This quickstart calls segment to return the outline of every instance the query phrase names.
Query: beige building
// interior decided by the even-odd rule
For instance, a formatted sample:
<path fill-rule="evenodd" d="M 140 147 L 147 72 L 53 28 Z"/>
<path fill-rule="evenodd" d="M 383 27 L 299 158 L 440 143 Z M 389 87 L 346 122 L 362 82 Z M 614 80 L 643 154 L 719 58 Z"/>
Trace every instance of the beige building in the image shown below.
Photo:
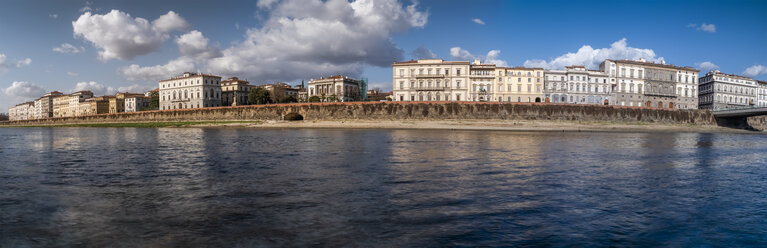
<path fill-rule="evenodd" d="M 472 65 L 470 78 L 472 86 L 469 91 L 474 101 L 522 102 L 543 102 L 544 70 L 540 68 L 510 67 L 496 67 L 493 65 Z M 488 73 L 490 73 L 489 84 L 488 84 Z"/>
<path fill-rule="evenodd" d="M 15 106 L 9 108 L 9 120 L 13 121 L 16 120 L 27 120 L 34 119 L 35 108 L 34 101 L 30 101 L 32 102 L 27 102 L 15 105 Z"/>
<path fill-rule="evenodd" d="M 85 101 L 86 99 L 94 97 L 92 91 L 79 91 L 70 94 L 57 96 L 53 98 L 53 117 L 68 117 L 75 116 L 82 113 L 80 107 L 80 103 Z"/>
<path fill-rule="evenodd" d="M 221 77 L 212 75 L 187 72 L 180 76 L 165 80 L 161 80 L 159 83 L 160 110 L 197 108 L 212 107 L 217 107 L 222 105 L 221 96 Z"/>
<path fill-rule="evenodd" d="M 600 69 L 610 76 L 611 84 L 614 79 L 612 98 L 616 100 L 610 105 L 666 108 L 698 109 L 698 104 L 697 91 L 698 93 L 697 80 L 699 70 L 693 68 L 665 64 L 665 62 L 657 63 L 649 62 L 641 59 L 636 61 L 632 60 L 606 60 L 600 64 Z"/>
<path fill-rule="evenodd" d="M 53 91 L 48 93 L 41 97 L 35 100 L 35 119 L 40 119 L 53 117 L 53 98 L 62 95 L 62 93 L 57 91 Z"/>
<path fill-rule="evenodd" d="M 251 90 L 256 86 L 250 85 L 248 81 L 242 80 L 236 77 L 231 77 L 221 82 L 221 98 L 223 106 L 233 106 L 248 105 L 248 95 Z"/>
<path fill-rule="evenodd" d="M 114 96 L 102 96 L 98 97 L 95 97 L 87 99 L 86 99 L 84 104 L 87 106 L 87 110 L 84 113 L 84 115 L 92 115 L 109 113 L 109 98 L 114 98 Z"/>
<path fill-rule="evenodd" d="M 323 102 L 338 101 L 344 102 L 353 101 L 360 101 L 361 97 L 359 85 L 359 80 L 354 79 L 344 76 L 337 75 L 331 77 L 315 79 L 310 80 L 308 84 L 308 97 L 318 96 Z"/>
<path fill-rule="evenodd" d="M 270 97 L 273 103 L 278 103 L 285 102 L 287 98 L 292 97 L 296 100 L 300 99 L 298 95 L 300 88 L 294 88 L 287 84 L 288 83 L 280 82 L 282 83 L 268 84 L 258 86 L 263 88 L 270 93 Z"/>
<path fill-rule="evenodd" d="M 394 101 L 467 101 L 469 98 L 469 79 L 470 61 L 445 61 L 441 59 L 420 59 L 403 62 L 398 62 L 393 64 L 393 89 L 392 93 Z M 492 74 L 488 79 L 492 82 Z"/>
<path fill-rule="evenodd" d="M 144 94 L 138 93 L 129 93 L 125 92 L 127 93 L 117 93 L 114 97 L 110 97 L 109 100 L 109 113 L 120 113 L 125 112 L 126 102 L 126 98 L 129 98 L 144 97 Z"/>

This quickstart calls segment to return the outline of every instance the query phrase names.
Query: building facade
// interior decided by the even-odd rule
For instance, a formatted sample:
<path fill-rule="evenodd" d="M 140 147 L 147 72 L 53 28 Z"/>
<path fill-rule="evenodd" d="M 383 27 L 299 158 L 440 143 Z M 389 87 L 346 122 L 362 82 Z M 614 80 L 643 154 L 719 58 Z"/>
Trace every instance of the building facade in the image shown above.
<path fill-rule="evenodd" d="M 80 91 L 69 94 L 57 96 L 53 98 L 53 117 L 68 117 L 75 116 L 84 114 L 80 110 L 80 103 L 85 102 L 85 100 L 93 97 L 93 93 L 90 91 Z"/>
<path fill-rule="evenodd" d="M 142 109 L 148 109 L 150 105 L 150 98 L 149 96 L 139 95 L 134 95 L 132 96 L 127 96 L 124 101 L 125 101 L 125 112 L 133 112 L 142 111 Z"/>
<path fill-rule="evenodd" d="M 354 79 L 338 75 L 325 78 L 315 79 L 311 79 L 308 84 L 308 97 L 318 96 L 323 102 L 342 101 L 340 102 L 360 101 L 361 97 L 359 85 L 359 80 Z"/>
<path fill-rule="evenodd" d="M 198 73 L 185 72 L 183 75 L 169 79 L 159 81 L 160 101 L 160 110 L 197 108 L 210 107 L 217 107 L 222 105 L 221 98 L 221 77 L 217 76 Z"/>
<path fill-rule="evenodd" d="M 610 102 L 610 97 L 614 81 L 610 79 L 608 75 L 602 71 L 589 70 L 582 66 L 568 66 L 563 70 L 548 70 L 545 72 L 544 85 L 544 102 L 578 104 L 589 104 L 608 105 Z"/>
<path fill-rule="evenodd" d="M 57 91 L 53 91 L 48 93 L 41 97 L 35 100 L 35 118 L 40 119 L 53 117 L 53 98 L 59 96 L 63 95 L 62 93 Z"/>
<path fill-rule="evenodd" d="M 636 61 L 632 60 L 606 60 L 600 64 L 600 70 L 607 73 L 613 88 L 611 97 L 614 101 L 610 105 L 629 106 L 637 106 L 663 108 L 671 108 L 694 109 L 698 108 L 698 92 L 697 79 L 699 70 L 689 67 L 684 67 L 672 65 L 666 65 L 665 62 L 657 63 L 648 62 L 642 59 Z"/>
<path fill-rule="evenodd" d="M 393 91 L 392 93 L 394 101 L 467 101 L 469 98 L 469 72 L 471 63 L 468 61 L 445 61 L 441 59 L 422 59 L 410 61 L 393 63 Z M 493 75 L 490 75 L 485 82 L 492 84 Z"/>
<path fill-rule="evenodd" d="M 35 119 L 35 105 L 34 101 L 30 101 L 32 102 L 27 102 L 19 104 L 9 108 L 9 120 L 13 121 L 16 120 L 26 120 Z"/>
<path fill-rule="evenodd" d="M 480 68 L 479 73 L 475 73 L 472 64 L 471 78 L 472 86 L 470 90 L 472 95 L 479 94 L 474 100 L 482 102 L 483 94 L 487 96 L 486 101 L 510 102 L 543 102 L 544 77 L 545 71 L 541 68 L 509 67 L 496 67 L 494 75 L 492 78 L 493 85 L 488 88 L 482 87 L 484 92 L 480 92 L 474 91 L 474 87 L 477 82 L 481 83 L 476 88 L 480 88 L 484 79 L 481 74 L 484 74 Z"/>
<path fill-rule="evenodd" d="M 709 109 L 714 110 L 721 109 L 740 108 L 752 106 L 758 104 L 757 98 L 759 94 L 757 81 L 747 77 L 731 74 L 727 74 L 716 70 L 707 73 L 699 79 L 699 107 L 702 109 Z"/>
<path fill-rule="evenodd" d="M 272 102 L 277 103 L 281 102 L 285 102 L 291 97 L 297 101 L 299 98 L 298 94 L 300 89 L 291 87 L 288 83 L 276 83 L 274 84 L 267 84 L 259 86 L 269 92 Z"/>
<path fill-rule="evenodd" d="M 232 77 L 220 82 L 222 90 L 221 89 L 222 106 L 233 106 L 248 105 L 248 95 L 251 90 L 256 86 L 250 85 L 248 81 L 242 80 L 236 77 Z"/>
<path fill-rule="evenodd" d="M 757 80 L 757 106 L 760 107 L 767 107 L 767 82 Z"/>

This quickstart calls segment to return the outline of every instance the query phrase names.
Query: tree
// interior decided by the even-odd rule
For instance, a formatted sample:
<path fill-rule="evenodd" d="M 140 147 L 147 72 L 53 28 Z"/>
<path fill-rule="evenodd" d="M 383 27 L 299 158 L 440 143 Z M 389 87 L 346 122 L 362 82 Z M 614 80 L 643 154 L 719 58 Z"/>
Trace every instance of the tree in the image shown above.
<path fill-rule="evenodd" d="M 315 95 L 315 96 L 310 97 L 308 100 L 310 102 L 320 102 L 321 98 L 320 100 L 320 97 Z"/>
<path fill-rule="evenodd" d="M 294 103 L 299 101 L 292 95 L 288 95 L 280 100 L 281 103 Z"/>
<path fill-rule="evenodd" d="M 150 100 L 149 109 L 152 110 L 158 110 L 159 108 L 159 91 L 152 91 L 152 93 L 150 95 Z"/>
<path fill-rule="evenodd" d="M 0 113 L 0 121 L 8 121 L 9 119 L 9 115 L 6 113 Z"/>
<path fill-rule="evenodd" d="M 256 87 L 251 90 L 248 95 L 248 100 L 249 104 L 266 104 L 271 102 L 271 100 L 270 95 L 268 91 L 260 87 Z"/>

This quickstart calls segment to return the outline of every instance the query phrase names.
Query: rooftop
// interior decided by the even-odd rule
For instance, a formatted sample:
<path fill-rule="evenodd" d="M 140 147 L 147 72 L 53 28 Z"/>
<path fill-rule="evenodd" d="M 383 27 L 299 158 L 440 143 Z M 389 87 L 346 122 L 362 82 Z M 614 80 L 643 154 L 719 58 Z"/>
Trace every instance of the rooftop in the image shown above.
<path fill-rule="evenodd" d="M 207 74 L 186 72 L 182 74 L 182 75 L 168 79 L 162 80 L 159 81 L 161 82 L 173 80 L 186 78 L 203 77 L 211 77 L 222 78 L 219 76 Z"/>
<path fill-rule="evenodd" d="M 681 70 L 689 70 L 699 72 L 700 70 L 690 67 L 684 67 L 673 65 L 674 64 L 669 65 L 662 63 L 658 63 L 642 61 L 626 60 L 613 60 L 609 59 L 605 61 L 612 61 L 617 63 L 621 63 L 632 64 L 650 66 L 666 68 Z"/>

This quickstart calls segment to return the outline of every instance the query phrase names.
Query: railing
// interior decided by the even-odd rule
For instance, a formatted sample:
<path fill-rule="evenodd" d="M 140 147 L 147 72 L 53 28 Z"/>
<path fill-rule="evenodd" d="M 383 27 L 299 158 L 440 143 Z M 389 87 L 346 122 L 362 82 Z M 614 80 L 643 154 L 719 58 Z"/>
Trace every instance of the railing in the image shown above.
<path fill-rule="evenodd" d="M 419 88 L 413 88 L 417 91 L 440 91 L 445 90 L 451 88 L 449 87 L 421 87 Z"/>
<path fill-rule="evenodd" d="M 442 74 L 422 74 L 414 76 L 417 78 L 443 78 L 447 76 L 443 74 Z"/>

